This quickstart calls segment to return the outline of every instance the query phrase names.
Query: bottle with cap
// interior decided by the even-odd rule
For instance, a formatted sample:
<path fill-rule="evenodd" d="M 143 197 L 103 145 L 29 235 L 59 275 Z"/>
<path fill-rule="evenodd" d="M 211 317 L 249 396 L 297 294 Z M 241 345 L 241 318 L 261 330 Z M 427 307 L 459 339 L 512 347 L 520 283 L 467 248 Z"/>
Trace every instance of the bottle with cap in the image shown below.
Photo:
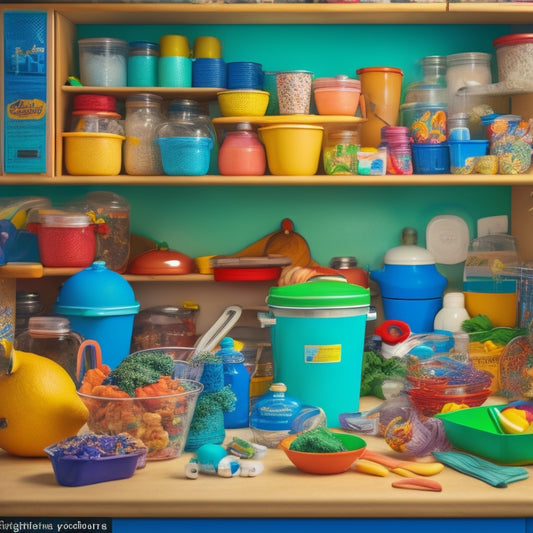
<path fill-rule="evenodd" d="M 243 354 L 235 349 L 234 340 L 230 337 L 224 337 L 220 343 L 221 349 L 215 354 L 223 359 L 224 385 L 231 388 L 236 397 L 235 410 L 224 412 L 224 427 L 229 429 L 236 428 L 243 428 L 248 427 L 249 423 L 250 382 L 251 375 L 244 364 L 245 359 Z"/>
<path fill-rule="evenodd" d="M 258 399 L 253 408 L 250 417 L 250 425 L 254 438 L 254 442 L 264 445 L 270 448 L 275 448 L 284 438 L 290 434 L 294 420 L 300 412 L 302 408 L 301 402 L 294 398 L 286 396 L 287 386 L 283 383 L 278 382 L 271 385 L 267 393 Z"/>
<path fill-rule="evenodd" d="M 461 326 L 463 322 L 470 318 L 465 306 L 464 294 L 461 292 L 448 292 L 443 297 L 443 305 L 436 315 L 434 321 L 434 329 L 448 331 L 452 333 L 462 332 Z"/>

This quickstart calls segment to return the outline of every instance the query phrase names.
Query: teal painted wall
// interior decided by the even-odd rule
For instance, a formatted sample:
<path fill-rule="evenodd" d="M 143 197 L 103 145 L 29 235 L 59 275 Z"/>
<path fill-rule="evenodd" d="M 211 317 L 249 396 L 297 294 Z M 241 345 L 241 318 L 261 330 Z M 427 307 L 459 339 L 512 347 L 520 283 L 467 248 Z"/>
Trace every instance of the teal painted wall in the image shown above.
<path fill-rule="evenodd" d="M 214 253 L 227 254 L 235 252 L 278 228 L 283 217 L 292 217 L 297 231 L 308 240 L 314 259 L 325 265 L 332 256 L 355 255 L 361 265 L 379 268 L 385 251 L 398 244 L 402 227 L 411 226 L 418 230 L 420 244 L 425 245 L 425 227 L 432 217 L 442 214 L 457 214 L 465 219 L 474 238 L 478 217 L 510 214 L 510 187 L 222 187 L 132 187 L 127 185 L 103 188 L 124 195 L 132 206 L 132 231 L 161 241 L 166 240 L 172 248 L 194 256 Z M 493 52 L 492 39 L 510 32 L 509 26 L 430 25 L 368 25 L 301 26 L 269 25 L 103 26 L 81 25 L 76 38 L 99 36 L 157 40 L 165 33 L 187 34 L 191 43 L 197 35 L 214 35 L 221 39 L 225 61 L 256 61 L 262 63 L 265 70 L 310 69 L 319 77 L 343 74 L 354 76 L 356 68 L 381 65 L 396 66 L 404 71 L 404 87 L 422 77 L 418 61 L 426 55 L 447 54 L 468 51 Z M 74 198 L 96 187 L 4 187 L 0 188 L 1 196 L 36 194 L 50 197 L 57 204 Z M 462 268 L 441 266 L 453 287 L 460 282 Z"/>

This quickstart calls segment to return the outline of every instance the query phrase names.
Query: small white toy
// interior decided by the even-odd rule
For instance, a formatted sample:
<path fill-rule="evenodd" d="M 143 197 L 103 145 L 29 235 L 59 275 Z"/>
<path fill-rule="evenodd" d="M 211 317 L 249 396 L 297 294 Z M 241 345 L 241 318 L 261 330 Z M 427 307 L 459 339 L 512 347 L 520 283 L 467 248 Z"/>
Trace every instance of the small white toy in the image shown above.
<path fill-rule="evenodd" d="M 204 473 L 228 478 L 237 476 L 246 477 L 254 477 L 260 474 L 264 469 L 263 464 L 259 461 L 245 460 L 231 454 L 228 455 L 227 451 L 223 446 L 212 444 L 204 444 L 196 451 L 196 458 L 192 458 L 185 466 L 185 474 L 188 479 L 197 479 L 200 473 Z"/>

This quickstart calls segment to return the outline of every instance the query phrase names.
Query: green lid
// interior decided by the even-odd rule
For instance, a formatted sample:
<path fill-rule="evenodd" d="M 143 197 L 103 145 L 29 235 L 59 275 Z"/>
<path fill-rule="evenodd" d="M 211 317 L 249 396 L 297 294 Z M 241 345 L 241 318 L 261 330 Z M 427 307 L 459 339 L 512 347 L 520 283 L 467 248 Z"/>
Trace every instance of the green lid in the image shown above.
<path fill-rule="evenodd" d="M 369 289 L 342 281 L 318 279 L 303 283 L 271 288 L 267 300 L 267 304 L 274 307 L 301 308 L 342 308 L 370 306 L 370 293 Z"/>

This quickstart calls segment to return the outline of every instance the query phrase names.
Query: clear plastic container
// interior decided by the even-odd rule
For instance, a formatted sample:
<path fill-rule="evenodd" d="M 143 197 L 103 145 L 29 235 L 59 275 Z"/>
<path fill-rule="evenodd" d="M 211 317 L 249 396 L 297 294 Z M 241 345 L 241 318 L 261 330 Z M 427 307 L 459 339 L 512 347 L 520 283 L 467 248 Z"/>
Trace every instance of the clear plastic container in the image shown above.
<path fill-rule="evenodd" d="M 37 354 L 48 358 L 56 362 L 66 370 L 74 382 L 77 383 L 76 369 L 77 367 L 77 354 L 83 338 L 79 333 L 72 331 L 69 320 L 65 317 L 51 316 L 34 316 L 29 319 L 28 329 L 16 337 L 15 342 L 15 349 Z"/>
<path fill-rule="evenodd" d="M 127 97 L 125 126 L 126 140 L 124 144 L 124 165 L 126 173 L 130 175 L 159 175 L 163 174 L 160 154 L 156 139 L 156 130 L 164 120 L 162 109 L 163 98 L 157 95 L 141 93 Z"/>
<path fill-rule="evenodd" d="M 101 38 L 93 38 L 83 39 L 78 41 L 79 53 L 80 77 L 82 84 L 86 86 L 115 87 L 123 87 L 127 85 L 127 61 L 129 49 L 128 42 L 122 39 L 108 38 L 105 37 Z"/>
<path fill-rule="evenodd" d="M 125 272 L 128 264 L 130 249 L 130 207 L 128 201 L 123 197 L 115 193 L 103 191 L 96 191 L 87 194 L 86 197 L 89 216 L 97 223 L 96 240 L 97 247 L 96 254 L 96 260 L 105 261 L 107 268 L 121 273 Z"/>
<path fill-rule="evenodd" d="M 413 173 L 412 155 L 409 136 L 409 128 L 400 126 L 386 126 L 382 128 L 382 145 L 387 147 L 387 174 L 408 175 Z"/>
<path fill-rule="evenodd" d="M 471 105 L 469 98 L 457 92 L 463 87 L 492 84 L 491 61 L 491 55 L 487 53 L 475 52 L 466 52 L 447 56 L 447 69 L 446 76 L 448 96 L 448 110 L 450 114 L 469 111 L 468 107 Z"/>
<path fill-rule="evenodd" d="M 196 322 L 199 309 L 198 305 L 191 302 L 185 302 L 182 306 L 168 305 L 150 307 L 140 311 L 134 320 L 131 348 L 131 352 L 160 347 L 193 347 L 199 337 L 196 331 Z"/>

